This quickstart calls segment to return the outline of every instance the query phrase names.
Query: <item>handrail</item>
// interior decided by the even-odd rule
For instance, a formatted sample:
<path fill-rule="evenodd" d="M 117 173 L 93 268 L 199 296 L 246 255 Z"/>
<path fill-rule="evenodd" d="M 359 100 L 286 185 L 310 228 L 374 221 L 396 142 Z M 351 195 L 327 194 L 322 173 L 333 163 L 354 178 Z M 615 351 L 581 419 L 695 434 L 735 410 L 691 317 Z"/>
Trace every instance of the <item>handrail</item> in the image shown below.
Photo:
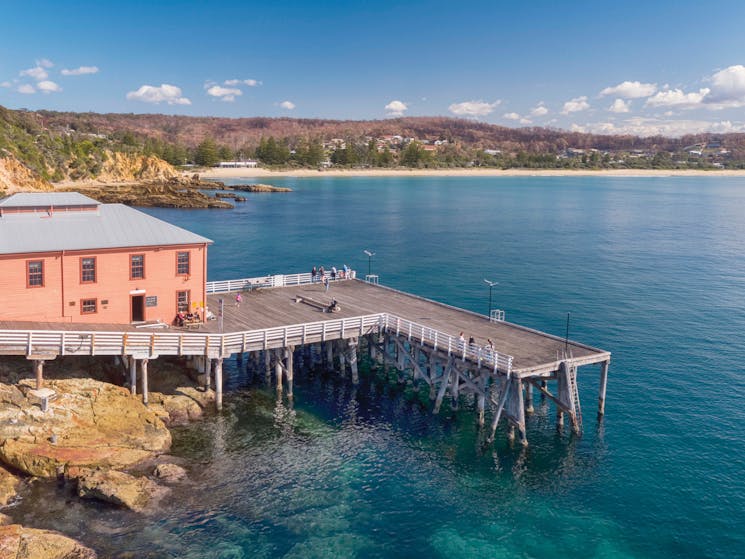
<path fill-rule="evenodd" d="M 304 285 L 321 282 L 318 275 L 314 281 L 310 273 L 300 273 L 296 274 L 278 274 L 238 279 L 206 282 L 206 290 L 207 294 L 227 293 L 237 291 L 247 290 L 258 288 L 271 288 Z M 326 272 L 326 276 L 332 281 L 339 281 L 345 279 L 356 279 L 356 270 L 351 270 L 342 278 L 343 272 L 338 270 L 335 279 L 331 280 L 329 268 Z"/>
<path fill-rule="evenodd" d="M 399 335 L 406 335 L 409 341 L 413 339 L 421 343 L 425 343 L 435 348 L 447 346 L 449 355 L 454 355 L 464 361 L 467 360 L 476 362 L 480 365 L 485 364 L 493 368 L 495 373 L 499 370 L 505 373 L 511 373 L 513 357 L 499 352 L 492 347 L 469 344 L 451 335 L 405 319 L 384 313 L 385 319 L 385 328 Z"/>
<path fill-rule="evenodd" d="M 493 368 L 494 372 L 510 373 L 513 357 L 482 346 L 467 345 L 451 335 L 387 313 L 378 313 L 354 317 L 219 334 L 190 332 L 138 331 L 134 332 L 23 330 L 0 330 L 0 353 L 33 355 L 47 353 L 62 355 L 133 355 L 154 358 L 159 355 L 202 355 L 223 357 L 235 353 L 283 347 L 342 338 L 353 332 L 355 337 L 383 329 L 407 336 L 410 342 L 414 341 L 445 351 L 450 355 Z"/>

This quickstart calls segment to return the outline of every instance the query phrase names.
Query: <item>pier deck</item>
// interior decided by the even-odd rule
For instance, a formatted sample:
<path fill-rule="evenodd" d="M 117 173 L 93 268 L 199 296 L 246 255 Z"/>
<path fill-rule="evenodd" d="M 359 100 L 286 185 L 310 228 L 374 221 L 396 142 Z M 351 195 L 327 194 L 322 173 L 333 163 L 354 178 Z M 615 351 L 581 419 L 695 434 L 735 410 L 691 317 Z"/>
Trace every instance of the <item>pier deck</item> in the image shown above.
<path fill-rule="evenodd" d="M 327 294 L 320 283 L 254 291 L 243 293 L 241 307 L 235 308 L 234 294 L 208 295 L 208 307 L 216 313 L 219 297 L 224 299 L 224 333 L 252 330 L 381 313 L 388 313 L 457 337 L 462 330 L 467 341 L 473 335 L 478 346 L 484 346 L 490 338 L 496 350 L 513 356 L 513 375 L 533 374 L 557 369 L 558 356 L 565 350 L 565 339 L 505 322 L 491 322 L 485 316 L 391 289 L 356 280 L 333 282 Z M 569 340 L 568 349 L 575 361 L 590 364 L 604 361 L 609 358 L 608 352 Z M 295 302 L 295 295 L 306 296 L 325 303 L 335 299 L 341 308 L 340 312 L 324 313 L 309 305 Z M 217 321 L 209 321 L 200 331 L 218 332 Z"/>
<path fill-rule="evenodd" d="M 235 307 L 235 292 L 208 295 L 208 308 L 217 315 L 220 297 L 224 300 L 223 333 L 227 334 L 327 321 L 384 313 L 400 317 L 455 337 L 462 331 L 466 340 L 474 336 L 477 346 L 484 346 L 490 338 L 497 352 L 513 356 L 512 371 L 515 376 L 528 376 L 556 370 L 565 348 L 565 339 L 507 322 L 490 322 L 485 316 L 406 293 L 357 280 L 334 281 L 327 293 L 320 283 L 246 291 L 242 292 L 242 304 Z M 134 325 L 0 321 L 0 330 L 66 331 L 155 333 L 219 334 L 219 320 L 210 320 L 193 329 L 170 327 L 166 329 L 139 328 Z M 570 340 L 567 347 L 577 366 L 603 362 L 610 358 L 608 352 Z M 326 303 L 335 298 L 341 308 L 339 312 L 325 313 L 312 306 L 295 301 L 298 295 Z"/>
<path fill-rule="evenodd" d="M 34 363 L 38 389 L 43 385 L 43 362 L 64 355 L 116 356 L 129 367 L 131 392 L 135 394 L 138 364 L 142 383 L 143 402 L 147 403 L 147 363 L 163 355 L 187 356 L 204 378 L 208 389 L 214 372 L 217 409 L 222 407 L 222 360 L 236 354 L 263 362 L 268 381 L 274 368 L 278 393 L 285 377 L 291 396 L 294 357 L 314 359 L 323 351 L 328 366 L 337 362 L 341 375 L 349 365 L 354 383 L 358 382 L 357 363 L 360 344 L 364 343 L 371 358 L 385 369 L 393 364 L 402 376 L 409 375 L 428 384 L 436 413 L 448 392 L 456 409 L 461 394 L 471 394 L 477 403 L 479 425 L 483 425 L 487 401 L 493 413 L 491 438 L 502 416 L 510 422 L 510 439 L 518 428 L 521 440 L 526 445 L 526 416 L 533 412 L 533 388 L 557 405 L 557 426 L 563 425 L 563 414 L 569 415 L 574 432 L 582 433 L 582 417 L 577 384 L 578 367 L 601 363 L 598 415 L 603 416 L 610 352 L 503 321 L 490 321 L 488 317 L 406 293 L 356 280 L 333 281 L 328 292 L 321 283 L 312 283 L 309 273 L 207 283 L 207 307 L 218 316 L 222 298 L 223 316 L 188 328 L 157 324 L 96 324 L 0 321 L 0 355 L 24 355 Z M 555 382 L 555 393 L 548 391 L 548 381 Z M 236 293 L 241 292 L 241 304 L 236 304 Z M 473 337 L 474 344 L 463 343 Z M 328 311 L 335 300 L 334 312 Z"/>

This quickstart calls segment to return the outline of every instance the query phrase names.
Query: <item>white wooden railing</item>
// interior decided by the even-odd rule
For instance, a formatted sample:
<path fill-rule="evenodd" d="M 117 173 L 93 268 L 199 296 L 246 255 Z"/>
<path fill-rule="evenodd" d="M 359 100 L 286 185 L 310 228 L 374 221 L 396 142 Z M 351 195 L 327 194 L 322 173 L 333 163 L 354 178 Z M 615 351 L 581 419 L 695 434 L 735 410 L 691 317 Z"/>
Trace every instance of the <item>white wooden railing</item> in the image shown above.
<path fill-rule="evenodd" d="M 297 274 L 279 274 L 240 279 L 206 282 L 206 290 L 207 294 L 225 293 L 260 288 L 270 288 L 303 285 L 312 283 L 312 277 L 310 273 L 301 273 Z M 357 276 L 355 270 L 350 270 L 343 279 L 339 271 L 338 271 L 334 281 L 339 281 L 345 279 L 353 279 Z M 326 271 L 326 275 L 330 280 L 330 268 Z M 316 276 L 316 282 L 320 281 L 318 276 Z"/>
<path fill-rule="evenodd" d="M 429 346 L 468 361 L 506 373 L 511 371 L 513 358 L 487 347 L 464 344 L 452 335 L 385 313 L 223 334 L 188 332 L 116 332 L 92 331 L 10 330 L 0 330 L 0 354 L 33 355 L 133 355 L 139 358 L 155 358 L 160 355 L 206 355 L 210 357 L 225 357 L 235 353 L 277 348 L 361 336 L 371 333 L 384 331 L 405 337 L 411 342 Z"/>
<path fill-rule="evenodd" d="M 414 341 L 431 346 L 436 350 L 441 350 L 449 355 L 454 355 L 465 361 L 477 362 L 479 366 L 487 366 L 505 373 L 511 372 L 513 357 L 499 352 L 495 349 L 487 346 L 480 346 L 473 344 L 467 344 L 454 336 L 408 320 L 388 314 L 384 314 L 385 320 L 385 327 L 387 331 Z"/>

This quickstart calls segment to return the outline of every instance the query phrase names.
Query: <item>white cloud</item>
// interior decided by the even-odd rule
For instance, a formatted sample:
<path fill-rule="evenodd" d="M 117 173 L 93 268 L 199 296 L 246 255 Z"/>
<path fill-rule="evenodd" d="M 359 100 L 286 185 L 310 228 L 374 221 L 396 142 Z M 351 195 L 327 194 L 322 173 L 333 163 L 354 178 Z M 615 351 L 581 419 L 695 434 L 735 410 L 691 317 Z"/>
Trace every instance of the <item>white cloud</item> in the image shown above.
<path fill-rule="evenodd" d="M 501 103 L 500 99 L 492 103 L 485 102 L 481 100 L 477 101 L 467 101 L 459 103 L 454 103 L 449 106 L 449 111 L 458 116 L 476 117 L 485 116 L 493 112 L 497 106 Z"/>
<path fill-rule="evenodd" d="M 531 124 L 532 124 L 532 121 L 530 119 L 526 118 L 522 118 L 519 120 L 520 124 L 526 125 Z"/>
<path fill-rule="evenodd" d="M 626 113 L 630 112 L 630 102 L 627 102 L 620 98 L 617 98 L 611 105 L 608 109 L 610 112 L 617 113 Z"/>
<path fill-rule="evenodd" d="M 167 84 L 162 84 L 158 87 L 149 85 L 143 85 L 136 91 L 128 92 L 126 96 L 127 100 L 133 100 L 156 104 L 164 102 L 170 105 L 190 105 L 191 101 L 188 98 L 182 97 L 182 93 L 179 87 Z"/>
<path fill-rule="evenodd" d="M 745 66 L 741 65 L 734 65 L 714 73 L 708 80 L 711 85 L 711 92 L 704 101 L 710 104 L 712 109 L 716 109 L 733 108 L 745 106 Z"/>
<path fill-rule="evenodd" d="M 542 104 L 544 103 L 540 103 L 530 111 L 530 114 L 535 117 L 540 117 L 544 116 L 549 113 L 549 110 Z"/>
<path fill-rule="evenodd" d="M 587 96 L 581 96 L 572 99 L 564 103 L 563 108 L 561 114 L 567 115 L 571 113 L 583 111 L 589 108 L 590 106 L 587 101 Z"/>
<path fill-rule="evenodd" d="M 712 110 L 718 110 L 745 107 L 745 65 L 733 65 L 716 72 L 706 79 L 710 87 L 701 88 L 697 91 L 685 92 L 681 88 L 671 89 L 665 88 L 646 100 L 645 107 L 673 107 L 679 109 L 685 109 L 706 108 Z"/>
<path fill-rule="evenodd" d="M 635 117 L 618 123 L 604 122 L 586 124 L 585 126 L 572 125 L 572 131 L 589 132 L 599 134 L 625 134 L 641 136 L 655 136 L 659 135 L 671 137 L 678 137 L 683 135 L 709 132 L 714 133 L 745 132 L 745 123 L 734 123 L 728 120 L 714 122 L 702 120 L 678 120 Z"/>
<path fill-rule="evenodd" d="M 385 106 L 385 110 L 389 116 L 402 116 L 407 109 L 408 111 L 408 106 L 401 101 L 397 100 L 393 100 Z"/>
<path fill-rule="evenodd" d="M 46 80 L 45 81 L 41 81 L 37 84 L 38 90 L 45 93 L 58 92 L 62 90 L 57 83 L 50 81 Z"/>
<path fill-rule="evenodd" d="M 91 74 L 95 74 L 99 72 L 99 68 L 95 66 L 81 66 L 74 69 L 62 69 L 60 73 L 64 76 L 75 76 Z"/>
<path fill-rule="evenodd" d="M 0 87 L 9 88 L 11 88 L 13 84 L 9 81 L 5 81 L 0 83 Z"/>
<path fill-rule="evenodd" d="M 17 89 L 18 92 L 24 94 L 34 94 L 36 91 L 34 87 L 32 85 L 28 84 L 21 84 Z"/>
<path fill-rule="evenodd" d="M 600 92 L 600 96 L 611 96 L 611 95 L 622 98 L 629 99 L 648 97 L 654 94 L 657 90 L 657 85 L 652 83 L 642 83 L 638 81 L 625 81 L 615 86 L 605 88 Z"/>
<path fill-rule="evenodd" d="M 250 87 L 254 87 L 260 85 L 263 83 L 254 79 L 231 79 L 223 81 L 224 85 L 232 86 L 239 85 L 245 85 Z"/>
<path fill-rule="evenodd" d="M 520 120 L 521 116 L 517 113 L 513 112 L 511 112 L 503 114 L 503 118 L 510 120 L 516 120 L 514 121 Z"/>
<path fill-rule="evenodd" d="M 221 100 L 227 102 L 231 102 L 235 100 L 236 96 L 242 95 L 242 90 L 235 88 L 225 88 L 218 85 L 213 85 L 207 89 L 207 94 L 213 97 L 219 98 Z"/>
<path fill-rule="evenodd" d="M 45 68 L 52 68 L 54 65 L 51 61 L 45 58 L 36 61 L 37 66 L 39 66 Z"/>
<path fill-rule="evenodd" d="M 278 104 L 280 107 L 287 110 L 292 110 L 296 108 L 296 105 L 292 102 L 288 100 L 286 100 Z"/>
<path fill-rule="evenodd" d="M 27 76 L 38 81 L 44 80 L 48 77 L 48 73 L 42 66 L 38 65 L 36 67 L 27 69 L 20 72 L 20 76 Z"/>
<path fill-rule="evenodd" d="M 680 89 L 676 88 L 659 92 L 645 101 L 645 107 L 666 107 L 693 108 L 701 105 L 704 99 L 710 92 L 710 88 L 703 88 L 696 92 L 685 93 Z"/>

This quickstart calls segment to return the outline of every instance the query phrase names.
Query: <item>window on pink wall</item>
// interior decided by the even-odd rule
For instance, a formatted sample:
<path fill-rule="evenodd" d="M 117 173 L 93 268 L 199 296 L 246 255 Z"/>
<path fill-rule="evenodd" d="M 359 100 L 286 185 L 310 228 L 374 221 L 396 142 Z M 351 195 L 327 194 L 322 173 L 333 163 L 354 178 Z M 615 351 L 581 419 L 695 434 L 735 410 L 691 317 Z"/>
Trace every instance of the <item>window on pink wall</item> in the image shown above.
<path fill-rule="evenodd" d="M 81 259 L 81 283 L 96 283 L 96 257 L 85 257 Z"/>
<path fill-rule="evenodd" d="M 27 287 L 44 287 L 44 264 L 43 260 L 37 260 L 33 261 L 27 261 Z"/>
<path fill-rule="evenodd" d="M 131 255 L 130 279 L 145 279 L 145 256 L 142 254 L 138 254 L 136 255 Z"/>
<path fill-rule="evenodd" d="M 190 254 L 187 250 L 183 252 L 177 252 L 177 267 L 176 271 L 177 275 L 190 275 Z"/>

